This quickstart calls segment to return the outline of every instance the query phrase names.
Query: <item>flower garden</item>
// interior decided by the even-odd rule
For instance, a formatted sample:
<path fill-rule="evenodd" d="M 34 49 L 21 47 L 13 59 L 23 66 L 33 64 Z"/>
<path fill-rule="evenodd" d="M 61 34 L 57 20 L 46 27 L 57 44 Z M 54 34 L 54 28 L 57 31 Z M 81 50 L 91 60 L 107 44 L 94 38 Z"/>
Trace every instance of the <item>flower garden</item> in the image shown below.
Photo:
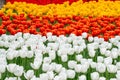
<path fill-rule="evenodd" d="M 120 80 L 120 1 L 109 1 L 99 0 L 98 2 L 94 1 L 84 2 L 82 0 L 78 0 L 78 1 L 70 3 L 67 1 L 61 4 L 54 4 L 54 3 L 43 5 L 31 3 L 23 2 L 7 2 L 0 10 L 0 80 Z"/>

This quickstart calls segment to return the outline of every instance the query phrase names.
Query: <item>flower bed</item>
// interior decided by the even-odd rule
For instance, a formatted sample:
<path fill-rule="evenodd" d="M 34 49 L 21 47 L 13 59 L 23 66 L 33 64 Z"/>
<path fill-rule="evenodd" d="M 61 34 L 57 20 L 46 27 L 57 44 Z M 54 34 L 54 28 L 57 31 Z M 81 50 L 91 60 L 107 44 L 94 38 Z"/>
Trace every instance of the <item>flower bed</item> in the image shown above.
<path fill-rule="evenodd" d="M 120 50 L 120 37 L 118 36 L 109 40 L 109 42 L 105 42 L 103 38 L 93 37 L 89 37 L 88 40 L 86 39 L 87 35 L 86 33 L 83 33 L 82 36 L 76 36 L 72 34 L 68 37 L 62 35 L 58 37 L 47 32 L 47 36 L 35 35 L 27 33 L 23 34 L 22 33 L 18 33 L 14 35 L 5 35 L 5 34 L 0 37 L 0 48 L 1 46 L 0 53 L 1 51 L 0 58 L 0 67 L 1 79 L 4 80 L 19 80 L 17 79 L 26 80 L 44 80 L 42 79 L 49 80 L 78 80 L 119 80 L 120 78 Z"/>

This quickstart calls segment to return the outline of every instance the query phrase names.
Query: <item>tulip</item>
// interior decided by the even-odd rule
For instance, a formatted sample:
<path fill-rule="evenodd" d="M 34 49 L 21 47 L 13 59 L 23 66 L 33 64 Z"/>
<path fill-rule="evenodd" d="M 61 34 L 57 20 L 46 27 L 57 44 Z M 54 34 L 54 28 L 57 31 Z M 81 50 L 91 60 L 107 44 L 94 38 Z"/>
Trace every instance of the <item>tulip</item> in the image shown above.
<path fill-rule="evenodd" d="M 117 73 L 116 76 L 117 80 L 120 80 L 120 73 Z"/>
<path fill-rule="evenodd" d="M 79 75 L 79 80 L 87 80 L 86 76 L 85 75 L 81 75 L 80 77 Z"/>
<path fill-rule="evenodd" d="M 97 62 L 98 62 L 102 63 L 104 60 L 105 59 L 101 56 L 98 56 L 97 58 Z"/>
<path fill-rule="evenodd" d="M 117 66 L 113 65 L 108 65 L 107 68 L 108 72 L 111 73 L 116 73 L 117 71 Z"/>
<path fill-rule="evenodd" d="M 15 52 L 14 54 L 13 50 L 9 51 L 11 52 L 7 52 L 6 56 L 8 60 L 12 60 L 15 56 Z"/>
<path fill-rule="evenodd" d="M 118 70 L 120 70 L 120 62 L 117 62 L 116 65 Z"/>
<path fill-rule="evenodd" d="M 106 78 L 104 77 L 100 77 L 99 80 L 106 80 Z"/>
<path fill-rule="evenodd" d="M 67 74 L 64 72 L 60 72 L 59 74 L 60 80 L 67 80 Z"/>
<path fill-rule="evenodd" d="M 61 71 L 62 67 L 62 65 L 60 64 L 56 64 L 55 68 L 55 72 L 59 73 Z"/>
<path fill-rule="evenodd" d="M 77 65 L 77 62 L 73 60 L 69 60 L 68 63 L 68 67 L 72 69 L 76 67 L 75 66 Z"/>
<path fill-rule="evenodd" d="M 0 73 L 4 73 L 6 70 L 6 65 L 2 64 L 0 64 Z"/>
<path fill-rule="evenodd" d="M 88 37 L 88 41 L 91 42 L 93 41 L 93 37 Z"/>
<path fill-rule="evenodd" d="M 82 55 L 76 55 L 76 59 L 79 63 L 83 57 Z"/>
<path fill-rule="evenodd" d="M 42 71 L 47 72 L 49 69 L 49 64 L 47 63 L 43 63 L 42 66 Z"/>
<path fill-rule="evenodd" d="M 17 77 L 8 77 L 10 78 L 5 78 L 5 80 L 17 80 Z"/>
<path fill-rule="evenodd" d="M 91 62 L 90 64 L 91 68 L 96 68 L 97 67 L 97 63 L 95 62 Z"/>
<path fill-rule="evenodd" d="M 52 59 L 50 60 L 54 60 L 56 58 L 56 54 L 54 50 L 50 50 L 52 51 L 49 51 L 49 57 Z"/>
<path fill-rule="evenodd" d="M 25 74 L 24 72 L 24 77 L 29 80 L 34 76 L 34 71 L 32 70 L 28 70 Z"/>
<path fill-rule="evenodd" d="M 105 64 L 101 63 L 97 63 L 97 65 L 96 70 L 101 73 L 104 73 L 106 71 L 106 67 Z"/>
<path fill-rule="evenodd" d="M 83 67 L 79 64 L 78 63 L 75 67 L 75 72 L 80 73 L 81 71 L 81 67 Z"/>
<path fill-rule="evenodd" d="M 71 79 L 73 79 L 75 76 L 75 71 L 73 70 L 67 70 L 67 77 Z"/>
<path fill-rule="evenodd" d="M 16 71 L 16 69 L 17 65 L 15 64 L 8 64 L 7 66 L 7 70 L 12 73 L 15 71 Z"/>
<path fill-rule="evenodd" d="M 42 63 L 42 61 L 33 61 L 35 62 L 30 64 L 32 68 L 36 70 L 39 69 Z"/>
<path fill-rule="evenodd" d="M 25 50 L 21 50 L 20 49 L 19 54 L 21 58 L 25 58 L 27 55 Z"/>
<path fill-rule="evenodd" d="M 95 57 L 95 51 L 94 50 L 90 50 L 88 53 L 90 57 Z"/>
<path fill-rule="evenodd" d="M 89 65 L 84 64 L 82 65 L 81 66 L 81 71 L 82 73 L 86 73 L 89 67 L 87 66 Z"/>
<path fill-rule="evenodd" d="M 68 58 L 68 56 L 66 55 L 61 55 L 61 61 L 63 62 L 67 62 Z"/>
<path fill-rule="evenodd" d="M 24 71 L 24 70 L 23 66 L 17 66 L 15 72 L 14 70 L 14 75 L 18 76 L 18 77 L 22 76 L 22 75 Z"/>
<path fill-rule="evenodd" d="M 39 80 L 41 79 L 34 76 L 29 80 Z"/>
<path fill-rule="evenodd" d="M 98 72 L 94 72 L 92 73 L 91 74 L 91 79 L 94 80 L 99 80 L 99 73 Z"/>
<path fill-rule="evenodd" d="M 43 63 L 49 63 L 47 64 L 51 63 L 51 58 L 50 57 L 46 57 L 43 59 Z"/>
<path fill-rule="evenodd" d="M 34 54 L 34 52 L 33 51 L 29 51 L 25 54 L 27 54 L 26 57 L 28 58 L 32 58 Z"/>
<path fill-rule="evenodd" d="M 55 75 L 54 75 L 53 71 L 49 71 L 47 72 L 48 78 L 48 79 L 52 80 L 53 79 Z"/>
<path fill-rule="evenodd" d="M 112 78 L 109 80 L 118 80 L 116 78 Z"/>
<path fill-rule="evenodd" d="M 85 33 L 82 33 L 82 38 L 87 38 L 87 33 L 83 32 Z"/>
<path fill-rule="evenodd" d="M 30 36 L 30 34 L 28 33 L 24 33 L 23 36 L 24 39 L 28 39 Z"/>
<path fill-rule="evenodd" d="M 40 73 L 40 80 L 48 80 L 49 77 L 48 76 L 46 73 L 42 73 L 41 75 Z"/>
<path fill-rule="evenodd" d="M 60 80 L 60 76 L 55 76 L 53 80 Z"/>
<path fill-rule="evenodd" d="M 112 64 L 112 58 L 110 57 L 106 57 L 108 58 L 104 58 L 104 64 L 107 65 Z"/>

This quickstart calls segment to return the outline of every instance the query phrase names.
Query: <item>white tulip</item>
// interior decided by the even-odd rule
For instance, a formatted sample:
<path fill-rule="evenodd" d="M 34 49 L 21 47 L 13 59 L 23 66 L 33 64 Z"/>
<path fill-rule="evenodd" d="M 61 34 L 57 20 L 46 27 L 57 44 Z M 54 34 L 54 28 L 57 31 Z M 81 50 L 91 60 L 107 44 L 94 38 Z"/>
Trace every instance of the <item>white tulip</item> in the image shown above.
<path fill-rule="evenodd" d="M 48 74 L 44 73 L 42 74 L 40 74 L 40 80 L 49 80 L 48 77 L 49 79 Z"/>
<path fill-rule="evenodd" d="M 29 80 L 40 80 L 40 78 L 34 76 Z"/>
<path fill-rule="evenodd" d="M 49 51 L 49 57 L 52 59 L 50 60 L 54 60 L 56 58 L 56 54 L 54 50 L 50 50 L 52 51 Z"/>
<path fill-rule="evenodd" d="M 49 64 L 47 63 L 43 63 L 42 66 L 42 71 L 47 72 L 49 69 Z"/>
<path fill-rule="evenodd" d="M 7 78 L 6 76 L 5 80 L 17 80 L 17 77 L 11 77 Z"/>
<path fill-rule="evenodd" d="M 106 50 L 105 54 L 103 54 L 107 57 L 110 57 L 111 55 L 111 51 L 110 50 Z"/>
<path fill-rule="evenodd" d="M 21 58 L 25 58 L 27 55 L 26 50 L 21 50 L 20 49 L 19 54 Z"/>
<path fill-rule="evenodd" d="M 116 76 L 117 80 L 120 80 L 120 73 L 117 73 Z"/>
<path fill-rule="evenodd" d="M 48 63 L 48 64 L 52 62 L 50 61 L 52 61 L 50 57 L 44 57 L 43 62 L 44 63 Z"/>
<path fill-rule="evenodd" d="M 0 73 L 4 73 L 6 70 L 6 65 L 2 64 L 0 64 Z"/>
<path fill-rule="evenodd" d="M 2 76 L 0 72 L 0 80 Z"/>
<path fill-rule="evenodd" d="M 109 80 L 118 80 L 116 78 L 112 78 Z"/>
<path fill-rule="evenodd" d="M 67 70 L 67 77 L 71 79 L 73 79 L 75 76 L 75 71 L 73 70 Z"/>
<path fill-rule="evenodd" d="M 14 73 L 12 72 L 16 71 L 16 69 L 17 65 L 15 64 L 8 64 L 7 66 L 7 70 L 11 73 Z"/>
<path fill-rule="evenodd" d="M 69 60 L 68 63 L 68 67 L 72 69 L 76 67 L 75 66 L 77 65 L 77 62 L 73 60 Z"/>
<path fill-rule="evenodd" d="M 32 70 L 28 70 L 25 74 L 24 72 L 24 77 L 28 80 L 30 80 L 34 75 L 34 71 Z"/>
<path fill-rule="evenodd" d="M 78 63 L 75 67 L 75 72 L 80 73 L 81 71 L 81 67 L 83 67 L 79 64 Z"/>
<path fill-rule="evenodd" d="M 82 38 L 87 38 L 87 33 L 85 32 L 83 33 L 82 34 Z"/>
<path fill-rule="evenodd" d="M 118 70 L 120 70 L 120 62 L 117 62 L 116 65 Z"/>
<path fill-rule="evenodd" d="M 96 68 L 97 64 L 96 62 L 91 62 L 90 64 L 91 68 Z"/>
<path fill-rule="evenodd" d="M 91 79 L 94 80 L 99 80 L 99 73 L 98 72 L 94 72 L 92 73 L 91 74 Z"/>
<path fill-rule="evenodd" d="M 111 57 L 114 59 L 118 58 L 118 52 L 116 51 L 111 51 Z"/>
<path fill-rule="evenodd" d="M 90 57 L 95 57 L 95 50 L 90 50 L 88 53 Z"/>
<path fill-rule="evenodd" d="M 105 59 L 101 56 L 98 56 L 97 58 L 97 62 L 98 62 L 102 63 L 104 60 Z"/>
<path fill-rule="evenodd" d="M 68 55 L 73 55 L 74 53 L 75 52 L 73 48 L 69 48 L 68 51 Z"/>
<path fill-rule="evenodd" d="M 60 76 L 55 76 L 53 80 L 60 80 Z"/>
<path fill-rule="evenodd" d="M 59 73 L 62 69 L 62 65 L 60 64 L 56 64 L 55 68 L 55 72 Z"/>
<path fill-rule="evenodd" d="M 112 64 L 112 60 L 113 61 L 111 57 L 106 57 L 108 58 L 104 58 L 104 64 L 107 65 Z"/>
<path fill-rule="evenodd" d="M 106 48 L 102 47 L 101 49 L 100 47 L 100 53 L 103 55 L 105 55 L 106 51 Z"/>
<path fill-rule="evenodd" d="M 104 73 L 106 71 L 106 67 L 105 64 L 101 63 L 97 63 L 97 65 L 96 70 L 101 73 Z"/>
<path fill-rule="evenodd" d="M 30 36 L 30 34 L 28 33 L 24 33 L 23 36 L 24 39 L 28 39 Z"/>
<path fill-rule="evenodd" d="M 100 77 L 99 80 L 106 80 L 106 78 L 104 77 Z"/>
<path fill-rule="evenodd" d="M 82 65 L 81 66 L 81 71 L 82 73 L 86 73 L 89 67 L 87 66 L 89 65 L 84 64 Z"/>
<path fill-rule="evenodd" d="M 117 71 L 117 66 L 113 65 L 107 65 L 107 69 L 109 73 L 116 73 Z"/>
<path fill-rule="evenodd" d="M 85 75 L 81 75 L 80 77 L 79 75 L 79 80 L 87 80 L 86 76 Z"/>
<path fill-rule="evenodd" d="M 15 56 L 15 54 L 12 49 L 11 51 L 7 52 L 6 56 L 8 60 L 12 60 Z"/>
<path fill-rule="evenodd" d="M 88 37 L 88 41 L 91 42 L 93 41 L 93 37 L 91 36 L 92 37 Z"/>
<path fill-rule="evenodd" d="M 66 55 L 61 55 L 61 61 L 63 62 L 67 62 L 68 58 L 68 56 Z"/>
<path fill-rule="evenodd" d="M 33 51 L 29 51 L 25 54 L 27 54 L 26 57 L 28 58 L 32 58 L 34 56 L 34 52 Z"/>
<path fill-rule="evenodd" d="M 22 75 L 24 71 L 24 70 L 23 66 L 19 66 L 17 65 L 15 72 L 14 70 L 14 75 L 18 76 L 18 77 L 22 76 Z"/>
<path fill-rule="evenodd" d="M 76 59 L 79 63 L 83 57 L 82 55 L 76 55 Z"/>
<path fill-rule="evenodd" d="M 35 62 L 30 64 L 32 68 L 36 70 L 39 69 L 42 63 L 42 61 L 33 61 Z"/>
<path fill-rule="evenodd" d="M 53 80 L 54 76 L 54 72 L 52 71 L 48 71 L 47 73 L 48 75 L 48 79 Z"/>
<path fill-rule="evenodd" d="M 67 80 L 67 74 L 64 72 L 60 72 L 59 76 L 60 78 L 60 80 Z"/>

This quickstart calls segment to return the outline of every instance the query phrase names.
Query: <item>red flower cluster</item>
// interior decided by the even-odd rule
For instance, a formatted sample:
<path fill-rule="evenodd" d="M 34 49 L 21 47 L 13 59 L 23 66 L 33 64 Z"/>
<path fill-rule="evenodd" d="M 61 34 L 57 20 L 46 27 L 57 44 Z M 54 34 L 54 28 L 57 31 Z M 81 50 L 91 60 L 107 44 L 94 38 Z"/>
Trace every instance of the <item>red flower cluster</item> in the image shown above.
<path fill-rule="evenodd" d="M 73 16 L 72 18 L 68 17 L 60 17 L 56 16 L 52 17 L 47 16 L 43 16 L 41 20 L 39 16 L 28 15 L 28 18 L 24 17 L 24 14 L 20 14 L 22 15 L 15 15 L 11 17 L 9 16 L 2 15 L 0 16 L 2 20 L 0 27 L 0 34 L 2 34 L 9 33 L 13 35 L 17 33 L 18 32 L 29 33 L 33 34 L 37 34 L 46 35 L 46 33 L 51 32 L 55 35 L 59 36 L 60 35 L 68 35 L 72 33 L 76 34 L 78 36 L 82 34 L 84 32 L 88 33 L 88 36 L 95 36 L 102 37 L 106 40 L 115 36 L 116 35 L 120 35 L 120 17 L 106 17 L 108 16 L 98 17 L 94 18 L 90 16 L 85 18 L 80 16 Z"/>

